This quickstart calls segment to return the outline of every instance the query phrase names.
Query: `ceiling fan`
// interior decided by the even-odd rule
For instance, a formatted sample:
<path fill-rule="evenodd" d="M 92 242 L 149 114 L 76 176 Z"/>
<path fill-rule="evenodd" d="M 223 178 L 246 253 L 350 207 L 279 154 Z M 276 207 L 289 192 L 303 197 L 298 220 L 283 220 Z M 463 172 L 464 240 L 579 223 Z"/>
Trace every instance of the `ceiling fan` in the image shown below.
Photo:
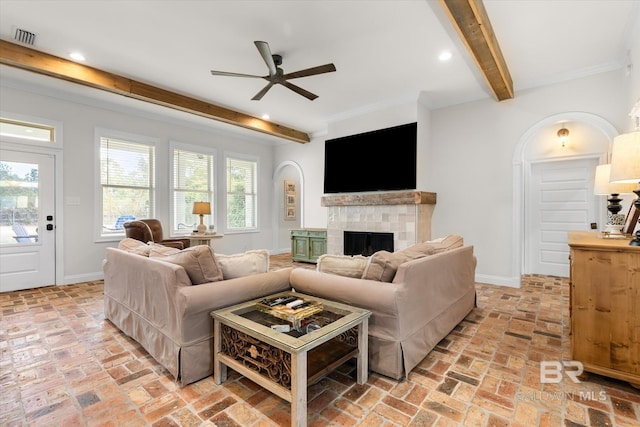
<path fill-rule="evenodd" d="M 211 75 L 259 78 L 263 78 L 269 82 L 266 86 L 253 97 L 252 100 L 260 100 L 269 90 L 274 84 L 280 84 L 301 95 L 310 100 L 315 100 L 318 96 L 300 87 L 288 82 L 288 80 L 336 71 L 336 67 L 332 63 L 314 67 L 290 73 L 284 74 L 283 69 L 279 67 L 282 63 L 282 56 L 277 54 L 272 54 L 267 42 L 261 41 L 253 41 L 267 66 L 269 73 L 267 76 L 262 76 L 238 73 L 211 70 Z"/>

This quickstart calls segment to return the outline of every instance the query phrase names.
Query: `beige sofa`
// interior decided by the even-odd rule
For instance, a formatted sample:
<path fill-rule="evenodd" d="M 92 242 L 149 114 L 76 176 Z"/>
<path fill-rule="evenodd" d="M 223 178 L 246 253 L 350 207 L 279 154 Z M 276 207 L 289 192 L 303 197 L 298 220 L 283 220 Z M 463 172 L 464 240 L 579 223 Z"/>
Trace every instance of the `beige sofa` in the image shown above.
<path fill-rule="evenodd" d="M 194 274 L 178 264 L 115 248 L 107 248 L 103 265 L 104 277 L 104 307 L 105 317 L 126 334 L 135 340 L 183 385 L 189 384 L 213 373 L 213 322 L 210 316 L 212 310 L 225 307 L 290 289 L 289 278 L 291 269 L 249 275 L 230 279 L 192 285 Z M 242 261 L 229 256 L 230 270 L 237 277 L 237 267 Z"/>
<path fill-rule="evenodd" d="M 475 305 L 475 259 L 472 246 L 464 246 L 400 263 L 391 282 L 363 279 L 304 269 L 295 269 L 291 272 L 290 283 L 296 291 L 360 307 L 373 311 L 369 321 L 369 369 L 398 380 L 406 375 L 424 359 L 427 354 L 462 321 Z"/>
<path fill-rule="evenodd" d="M 138 342 L 184 386 L 212 374 L 213 324 L 210 311 L 293 288 L 300 292 L 372 310 L 369 322 L 369 369 L 397 380 L 407 375 L 474 307 L 475 299 L 474 275 L 476 262 L 472 247 L 438 247 L 439 253 L 425 256 L 407 249 L 401 258 L 395 255 L 350 258 L 362 267 L 367 263 L 369 276 L 379 276 L 380 280 L 362 279 L 360 270 L 355 274 L 358 278 L 298 268 L 246 275 L 247 261 L 243 257 L 216 255 L 221 263 L 226 263 L 225 276 L 234 278 L 226 279 L 213 270 L 197 275 L 190 268 L 158 258 L 148 257 L 149 248 L 134 246 L 124 250 L 107 247 L 104 268 L 105 316 L 117 327 Z M 380 268 L 374 272 L 372 259 L 378 259 Z M 267 268 L 263 265 L 250 267 L 256 271 Z M 183 250 L 182 254 L 195 251 L 196 247 Z M 400 263 L 398 259 L 417 258 Z M 339 274 L 350 274 L 348 267 Z M 207 282 L 213 274 L 217 281 Z M 155 245 L 157 250 L 168 250 Z"/>

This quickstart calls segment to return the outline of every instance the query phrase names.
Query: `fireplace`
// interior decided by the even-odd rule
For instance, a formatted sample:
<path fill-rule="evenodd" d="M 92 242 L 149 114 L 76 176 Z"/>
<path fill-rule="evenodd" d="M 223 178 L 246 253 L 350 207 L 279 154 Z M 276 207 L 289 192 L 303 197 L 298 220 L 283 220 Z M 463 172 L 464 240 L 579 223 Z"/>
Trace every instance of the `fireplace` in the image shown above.
<path fill-rule="evenodd" d="M 373 232 L 344 231 L 344 255 L 360 255 L 369 256 L 380 250 L 385 250 L 390 252 L 394 251 L 394 233 Z"/>
<path fill-rule="evenodd" d="M 436 194 L 414 190 L 407 191 L 362 193 L 326 195 L 322 197 L 322 206 L 327 206 L 327 254 L 344 254 L 344 231 L 357 231 L 377 233 L 389 233 L 393 235 L 393 250 L 402 250 L 416 243 L 431 239 L 431 218 L 436 202 Z"/>

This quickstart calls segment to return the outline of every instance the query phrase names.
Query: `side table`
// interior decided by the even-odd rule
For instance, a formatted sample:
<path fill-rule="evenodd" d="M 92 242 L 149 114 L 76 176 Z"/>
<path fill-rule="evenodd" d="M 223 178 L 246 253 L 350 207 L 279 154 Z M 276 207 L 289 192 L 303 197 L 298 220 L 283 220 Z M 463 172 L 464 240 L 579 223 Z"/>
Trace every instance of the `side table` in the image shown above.
<path fill-rule="evenodd" d="M 211 241 L 217 239 L 221 239 L 225 234 L 211 233 L 206 233 L 200 234 L 194 233 L 187 236 L 189 239 L 192 245 L 207 245 L 211 246 Z"/>

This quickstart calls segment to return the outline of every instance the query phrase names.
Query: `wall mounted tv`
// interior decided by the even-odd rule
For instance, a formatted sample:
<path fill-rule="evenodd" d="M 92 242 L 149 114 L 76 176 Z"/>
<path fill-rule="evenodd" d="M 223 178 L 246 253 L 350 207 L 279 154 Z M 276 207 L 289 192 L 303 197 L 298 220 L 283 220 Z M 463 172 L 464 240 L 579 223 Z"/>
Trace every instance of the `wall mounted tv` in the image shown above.
<path fill-rule="evenodd" d="M 324 193 L 341 193 L 375 191 L 411 190 L 416 188 L 416 172 L 417 122 L 334 139 L 325 140 Z"/>

